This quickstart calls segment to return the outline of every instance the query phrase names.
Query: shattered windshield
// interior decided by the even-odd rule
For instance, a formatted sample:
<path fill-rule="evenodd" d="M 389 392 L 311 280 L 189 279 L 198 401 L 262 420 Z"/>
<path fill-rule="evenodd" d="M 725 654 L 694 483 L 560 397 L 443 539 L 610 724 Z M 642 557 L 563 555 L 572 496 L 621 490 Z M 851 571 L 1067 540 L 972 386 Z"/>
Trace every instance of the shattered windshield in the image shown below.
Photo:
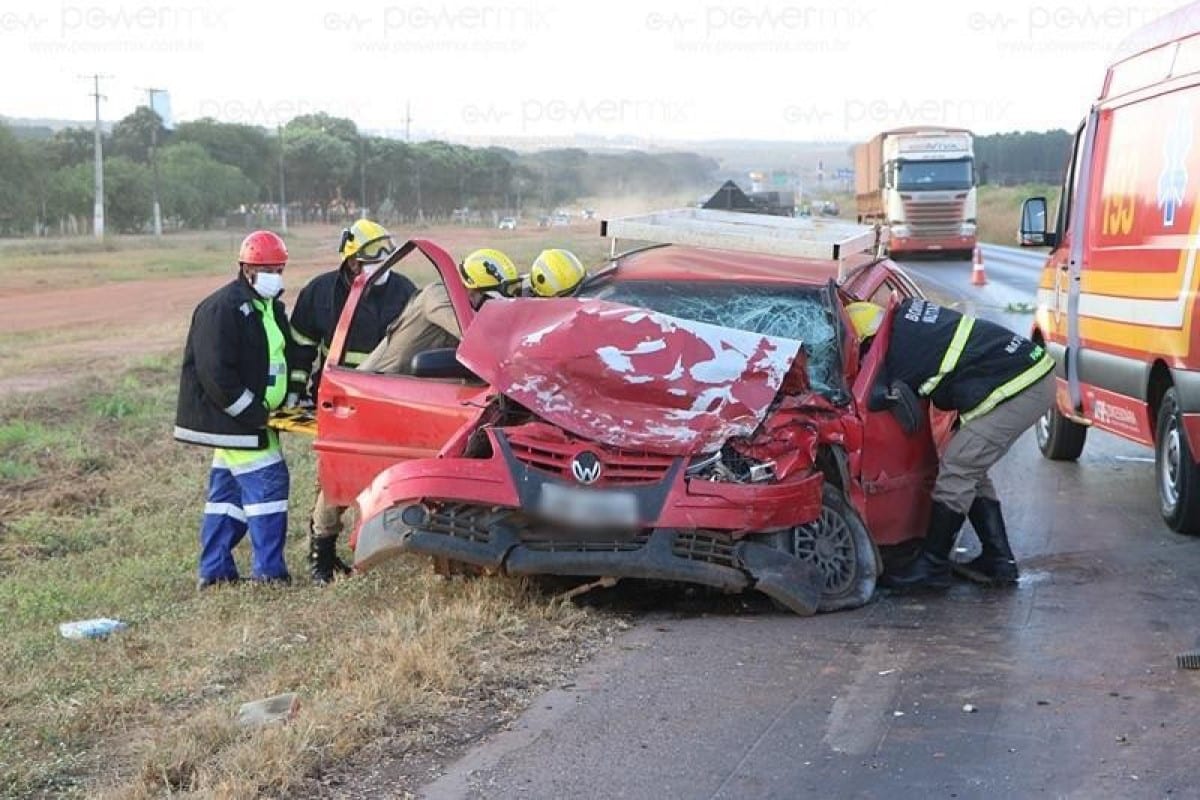
<path fill-rule="evenodd" d="M 766 335 L 800 340 L 806 354 L 809 381 L 815 390 L 831 398 L 842 393 L 837 324 L 826 307 L 824 290 L 815 287 L 775 286 L 751 286 L 720 283 L 689 283 L 635 281 L 605 282 L 585 289 L 583 296 L 640 307 L 681 318 Z"/>

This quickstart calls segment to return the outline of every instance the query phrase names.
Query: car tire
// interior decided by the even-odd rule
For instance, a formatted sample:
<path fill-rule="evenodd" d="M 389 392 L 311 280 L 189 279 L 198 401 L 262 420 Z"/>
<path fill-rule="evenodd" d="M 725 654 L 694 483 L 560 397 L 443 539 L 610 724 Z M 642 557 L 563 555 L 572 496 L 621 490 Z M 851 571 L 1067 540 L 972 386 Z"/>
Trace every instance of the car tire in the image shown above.
<path fill-rule="evenodd" d="M 1182 415 L 1176 389 L 1172 386 L 1165 394 L 1158 410 L 1155 441 L 1155 474 L 1162 516 L 1167 525 L 1176 532 L 1194 535 L 1200 532 L 1200 471 L 1194 461 L 1182 423 Z"/>
<path fill-rule="evenodd" d="M 864 523 L 840 489 L 827 483 L 823 488 L 821 516 L 815 521 L 786 531 L 783 544 L 789 553 L 818 567 L 825 579 L 817 611 L 824 612 L 860 607 L 871 600 L 880 570 L 879 554 Z"/>
<path fill-rule="evenodd" d="M 1061 414 L 1056 405 L 1052 405 L 1047 411 L 1035 424 L 1035 437 L 1040 451 L 1045 458 L 1056 461 L 1073 461 L 1078 459 L 1086 442 L 1087 426 L 1076 423 Z"/>

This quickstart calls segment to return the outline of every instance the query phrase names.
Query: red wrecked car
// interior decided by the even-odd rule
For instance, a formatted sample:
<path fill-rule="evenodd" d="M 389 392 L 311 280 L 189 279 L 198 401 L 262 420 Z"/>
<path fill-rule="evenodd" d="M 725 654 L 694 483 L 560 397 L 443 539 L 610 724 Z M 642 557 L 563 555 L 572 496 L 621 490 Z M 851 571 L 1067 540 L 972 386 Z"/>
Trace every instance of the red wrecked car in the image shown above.
<path fill-rule="evenodd" d="M 316 447 L 321 484 L 334 503 L 358 503 L 361 520 L 350 540 L 359 570 L 404 552 L 432 556 L 442 568 L 460 563 L 514 575 L 614 576 L 690 582 L 733 592 L 755 589 L 800 614 L 858 606 L 870 600 L 881 565 L 878 546 L 902 543 L 925 531 L 937 455 L 927 415 L 910 435 L 890 412 L 868 412 L 866 398 L 887 348 L 885 332 L 863 354 L 843 307 L 857 298 L 885 303 L 920 292 L 891 260 L 834 246 L 826 259 L 747 252 L 741 239 L 666 233 L 669 243 L 626 252 L 592 275 L 576 298 L 494 299 L 472 312 L 450 256 L 431 241 L 411 240 L 388 261 L 389 269 L 419 251 L 445 282 L 465 332 L 458 349 L 417 354 L 410 375 L 379 375 L 337 366 L 363 281 L 354 286 L 335 335 L 321 386 Z M 697 240 L 743 250 L 705 249 L 678 243 Z"/>

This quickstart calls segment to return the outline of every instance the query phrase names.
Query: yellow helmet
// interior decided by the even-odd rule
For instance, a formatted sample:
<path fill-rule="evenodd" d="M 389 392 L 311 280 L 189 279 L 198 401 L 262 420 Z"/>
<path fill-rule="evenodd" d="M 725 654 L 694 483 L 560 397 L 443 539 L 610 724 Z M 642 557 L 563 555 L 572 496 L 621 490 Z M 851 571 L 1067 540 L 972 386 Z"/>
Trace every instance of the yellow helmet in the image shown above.
<path fill-rule="evenodd" d="M 358 219 L 351 227 L 343 230 L 339 250 L 343 260 L 355 257 L 360 261 L 369 263 L 381 261 L 394 251 L 395 245 L 389 232 L 380 224 L 368 219 Z"/>
<path fill-rule="evenodd" d="M 586 270 L 574 254 L 564 249 L 549 249 L 543 251 L 533 263 L 530 273 L 530 281 L 533 292 L 540 297 L 562 297 L 573 293 L 581 284 L 586 276 Z"/>
<path fill-rule="evenodd" d="M 860 301 L 847 304 L 846 311 L 860 339 L 864 339 L 876 334 L 882 322 L 885 312 L 883 306 L 870 302 Z"/>
<path fill-rule="evenodd" d="M 486 248 L 473 251 L 459 264 L 460 277 L 467 288 L 480 291 L 495 290 L 507 295 L 520 283 L 520 275 L 512 260 L 504 253 L 495 249 Z"/>

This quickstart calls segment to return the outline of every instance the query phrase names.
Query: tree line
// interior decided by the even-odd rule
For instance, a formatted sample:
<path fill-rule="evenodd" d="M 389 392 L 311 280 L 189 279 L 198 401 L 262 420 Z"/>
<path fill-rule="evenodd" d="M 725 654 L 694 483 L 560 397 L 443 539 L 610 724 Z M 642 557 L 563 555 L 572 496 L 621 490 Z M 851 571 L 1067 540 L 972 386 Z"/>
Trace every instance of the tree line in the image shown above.
<path fill-rule="evenodd" d="M 1040 183 L 1057 184 L 1061 182 L 1071 151 L 1072 135 L 1063 129 L 1040 132 L 1015 132 L 977 136 L 974 141 L 975 157 L 980 184 L 1013 185 L 1027 183 Z"/>
<path fill-rule="evenodd" d="M 155 111 L 143 106 L 116 123 L 103 139 L 106 226 L 119 232 L 147 231 L 156 181 L 164 218 L 175 227 L 207 228 L 234 212 L 274 219 L 283 192 L 291 219 L 340 221 L 364 209 L 387 222 L 448 218 L 456 208 L 488 209 L 506 214 L 552 209 L 587 196 L 674 193 L 708 185 L 718 166 L 714 160 L 691 153 L 589 152 L 571 147 L 523 153 L 500 147 L 477 148 L 440 141 L 408 142 L 360 133 L 354 121 L 321 113 L 297 116 L 276 131 L 206 118 L 182 123 L 168 131 Z M 90 228 L 93 202 L 94 133 L 90 128 L 71 127 L 38 136 L 0 124 L 0 235 L 84 233 Z"/>

